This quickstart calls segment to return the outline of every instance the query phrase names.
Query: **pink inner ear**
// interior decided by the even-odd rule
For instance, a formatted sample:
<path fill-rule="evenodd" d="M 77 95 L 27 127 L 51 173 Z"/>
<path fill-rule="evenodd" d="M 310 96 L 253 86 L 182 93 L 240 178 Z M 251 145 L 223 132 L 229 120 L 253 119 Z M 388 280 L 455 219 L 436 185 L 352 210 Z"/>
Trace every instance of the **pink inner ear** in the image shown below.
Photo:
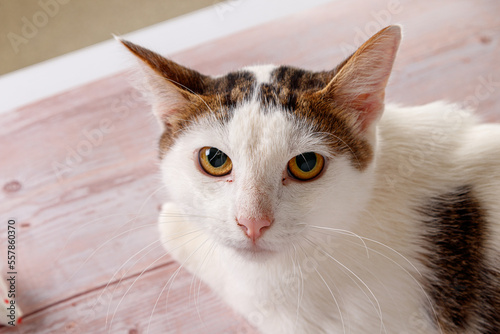
<path fill-rule="evenodd" d="M 381 93 L 373 94 L 362 94 L 357 97 L 355 104 L 357 105 L 356 108 L 360 111 L 359 120 L 361 123 L 361 130 L 364 131 L 374 122 L 377 121 L 383 111 L 384 105 L 384 92 L 382 91 Z"/>
<path fill-rule="evenodd" d="M 354 113 L 353 117 L 355 117 L 362 130 L 366 130 L 380 117 L 384 107 L 385 87 L 391 72 L 401 37 L 400 27 L 396 26 L 390 26 L 380 31 L 365 43 L 347 60 L 338 73 L 325 89 L 326 93 L 330 95 L 332 99 L 338 102 L 338 105 L 347 107 L 348 113 Z"/>

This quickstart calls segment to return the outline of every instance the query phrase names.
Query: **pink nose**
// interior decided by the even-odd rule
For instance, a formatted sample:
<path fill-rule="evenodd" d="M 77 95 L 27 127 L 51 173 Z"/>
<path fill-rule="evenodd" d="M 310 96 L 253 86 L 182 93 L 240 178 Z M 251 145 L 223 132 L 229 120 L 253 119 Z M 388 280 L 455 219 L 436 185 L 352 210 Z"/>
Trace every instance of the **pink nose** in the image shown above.
<path fill-rule="evenodd" d="M 240 217 L 237 221 L 238 225 L 242 228 L 248 237 L 254 242 L 259 238 L 260 238 L 264 231 L 266 227 L 269 227 L 272 223 L 270 219 L 266 218 L 261 218 L 257 219 L 253 218 L 248 218 Z"/>

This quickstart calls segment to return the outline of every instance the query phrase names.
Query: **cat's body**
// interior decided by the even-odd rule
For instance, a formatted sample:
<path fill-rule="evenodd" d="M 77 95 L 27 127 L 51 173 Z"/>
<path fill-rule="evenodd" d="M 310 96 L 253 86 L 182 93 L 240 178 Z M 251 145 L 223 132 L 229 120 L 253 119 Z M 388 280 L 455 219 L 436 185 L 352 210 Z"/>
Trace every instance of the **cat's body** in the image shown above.
<path fill-rule="evenodd" d="M 438 256 L 434 243 L 440 242 L 433 227 L 428 222 L 431 206 L 435 205 L 438 197 L 463 191 L 464 187 L 471 187 L 470 196 L 481 203 L 481 212 L 489 216 L 483 227 L 469 227 L 473 229 L 487 229 L 481 237 L 492 247 L 485 250 L 485 265 L 498 270 L 498 246 L 500 242 L 500 210 L 498 202 L 500 197 L 500 128 L 496 125 L 477 125 L 474 117 L 444 103 L 436 103 L 414 108 L 387 107 L 379 125 L 379 147 L 374 174 L 374 190 L 364 212 L 357 221 L 350 224 L 348 230 L 352 232 L 311 229 L 309 235 L 314 244 L 306 242 L 286 252 L 261 261 L 249 261 L 220 246 L 214 248 L 212 242 L 204 242 L 211 236 L 188 233 L 199 229 L 189 222 L 189 213 L 179 211 L 171 202 L 165 205 L 160 220 L 161 238 L 180 263 L 191 257 L 184 265 L 204 280 L 223 297 L 226 302 L 262 327 L 266 333 L 343 333 L 342 315 L 345 329 L 353 333 L 377 333 L 383 324 L 388 333 L 439 333 L 433 326 L 432 313 L 442 317 L 440 307 L 431 303 L 433 290 L 425 285 L 432 273 L 425 265 L 427 261 L 425 254 L 431 258 Z M 450 293 L 464 294 L 466 289 L 477 288 L 477 282 L 461 282 L 477 276 L 470 272 L 453 272 L 454 268 L 442 268 L 457 276 L 455 282 L 443 282 L 445 289 L 454 289 Z M 194 186 L 168 179 L 171 188 Z M 490 293 L 488 289 L 480 288 L 478 299 Z M 476 261 L 474 257 L 464 255 L 464 261 Z M 328 226 L 326 217 L 316 225 Z M 500 288 L 492 286 L 498 298 Z M 331 297 L 324 278 L 335 297 Z M 465 333 L 490 333 L 470 330 Z M 466 240 L 457 240 L 457 248 Z M 495 317 L 498 325 L 498 313 L 489 315 Z M 474 311 L 484 312 L 484 307 Z M 497 277 L 493 285 L 500 283 Z M 447 117 L 454 122 L 446 122 Z"/>
<path fill-rule="evenodd" d="M 124 43 L 148 65 L 147 84 L 153 95 L 153 105 L 164 130 L 160 146 L 164 179 L 168 189 L 169 202 L 163 206 L 159 224 L 162 242 L 181 264 L 203 280 L 229 304 L 265 333 L 498 333 L 500 327 L 500 125 L 479 123 L 473 115 L 455 106 L 439 102 L 411 108 L 383 105 L 383 93 L 399 41 L 399 27 L 389 27 L 375 36 L 333 71 L 314 73 L 287 67 L 262 66 L 249 68 L 218 78 L 209 78 L 188 70 L 130 43 Z M 297 175 L 293 162 L 307 157 L 307 162 L 319 167 L 318 174 L 308 165 L 302 165 Z M 204 166 L 203 154 L 221 160 L 221 165 Z M 214 174 L 226 166 L 230 172 Z M 218 148 L 216 155 L 206 148 Z"/>

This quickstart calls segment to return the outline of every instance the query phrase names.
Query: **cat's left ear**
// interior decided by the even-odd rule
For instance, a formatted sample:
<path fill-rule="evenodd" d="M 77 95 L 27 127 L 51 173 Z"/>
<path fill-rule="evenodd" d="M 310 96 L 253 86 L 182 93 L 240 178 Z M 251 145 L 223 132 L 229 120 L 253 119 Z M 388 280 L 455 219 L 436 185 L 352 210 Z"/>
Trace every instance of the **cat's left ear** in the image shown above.
<path fill-rule="evenodd" d="M 349 117 L 354 117 L 356 124 L 360 127 L 361 131 L 365 131 L 375 124 L 382 114 L 384 107 L 385 88 L 392 69 L 401 38 L 401 26 L 393 25 L 381 30 L 361 46 L 343 65 L 335 76 L 325 88 L 318 92 L 324 100 L 331 101 L 343 112 L 347 113 Z"/>
<path fill-rule="evenodd" d="M 138 89 L 142 91 L 152 105 L 153 111 L 159 122 L 162 128 L 169 127 L 181 118 L 186 106 L 197 99 L 202 99 L 206 88 L 213 79 L 196 71 L 183 66 L 152 51 L 128 41 L 115 36 L 116 39 L 120 42 L 140 60 L 140 64 L 143 71 L 139 84 Z"/>

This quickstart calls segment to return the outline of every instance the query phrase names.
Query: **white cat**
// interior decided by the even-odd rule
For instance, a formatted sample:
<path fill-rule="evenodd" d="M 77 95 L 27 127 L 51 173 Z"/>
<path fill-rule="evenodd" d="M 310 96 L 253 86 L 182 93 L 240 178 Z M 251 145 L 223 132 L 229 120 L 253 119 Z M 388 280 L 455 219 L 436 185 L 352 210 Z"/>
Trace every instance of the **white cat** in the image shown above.
<path fill-rule="evenodd" d="M 384 92 L 401 38 L 400 26 L 391 26 L 380 31 L 332 71 L 312 72 L 286 66 L 254 66 L 214 78 L 183 67 L 148 50 L 126 41 L 121 42 L 141 60 L 147 92 L 163 131 L 160 143 L 161 166 L 169 200 L 163 207 L 159 222 L 162 241 L 168 251 L 185 267 L 200 278 L 263 333 L 500 333 L 500 125 L 482 124 L 469 112 L 442 101 L 411 108 L 384 105 Z"/>

